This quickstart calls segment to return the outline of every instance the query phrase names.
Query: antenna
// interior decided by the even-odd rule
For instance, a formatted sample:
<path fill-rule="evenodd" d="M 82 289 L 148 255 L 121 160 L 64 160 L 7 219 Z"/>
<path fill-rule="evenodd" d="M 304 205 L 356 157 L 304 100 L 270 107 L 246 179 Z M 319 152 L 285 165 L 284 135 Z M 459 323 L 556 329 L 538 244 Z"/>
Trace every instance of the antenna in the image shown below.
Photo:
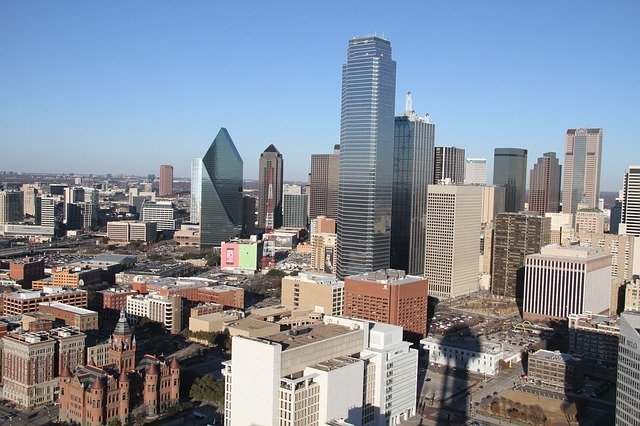
<path fill-rule="evenodd" d="M 414 111 L 413 108 L 413 102 L 411 90 L 406 93 L 405 100 L 405 115 L 412 115 L 410 114 Z"/>

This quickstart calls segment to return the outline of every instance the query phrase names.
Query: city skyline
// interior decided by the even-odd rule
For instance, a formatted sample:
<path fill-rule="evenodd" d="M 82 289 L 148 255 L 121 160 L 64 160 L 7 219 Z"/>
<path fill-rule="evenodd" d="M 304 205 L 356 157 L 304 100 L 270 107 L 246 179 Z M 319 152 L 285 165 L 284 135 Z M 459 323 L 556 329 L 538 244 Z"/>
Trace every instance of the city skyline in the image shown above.
<path fill-rule="evenodd" d="M 158 164 L 174 164 L 176 177 L 188 176 L 190 160 L 206 149 L 219 127 L 227 127 L 234 135 L 241 156 L 253 159 L 262 147 L 274 142 L 291 161 L 284 180 L 305 180 L 310 152 L 329 152 L 338 139 L 341 54 L 349 38 L 379 31 L 395 45 L 398 74 L 395 109 L 401 112 L 402 96 L 408 89 L 424 100 L 422 110 L 430 112 L 438 128 L 437 146 L 462 146 L 470 157 L 486 157 L 491 171 L 491 149 L 500 145 L 529 149 L 529 170 L 535 159 L 547 151 L 562 152 L 564 131 L 574 127 L 601 127 L 605 130 L 602 182 L 604 192 L 620 189 L 625 168 L 633 162 L 623 152 L 633 148 L 634 134 L 628 123 L 633 122 L 637 79 L 628 70 L 637 69 L 638 55 L 628 55 L 638 30 L 629 21 L 639 6 L 630 2 L 597 7 L 605 24 L 577 37 L 562 26 L 567 12 L 590 27 L 590 7 L 497 4 L 487 10 L 471 4 L 459 11 L 449 5 L 420 6 L 432 16 L 435 27 L 426 31 L 415 25 L 398 25 L 396 10 L 384 16 L 368 10 L 361 16 L 351 7 L 335 19 L 335 33 L 316 38 L 322 16 L 333 11 L 281 6 L 282 20 L 293 25 L 290 35 L 264 26 L 234 28 L 239 11 L 201 4 L 182 15 L 169 17 L 167 8 L 144 12 L 132 6 L 126 11 L 134 17 L 143 14 L 151 23 L 145 31 L 136 31 L 135 19 L 118 21 L 118 12 L 111 11 L 98 19 L 94 6 L 79 7 L 76 18 L 60 15 L 66 8 L 40 7 L 35 14 L 28 4 L 6 5 L 8 19 L 0 34 L 8 43 L 0 62 L 9 78 L 0 84 L 6 103 L 0 105 L 0 148 L 16 151 L 10 163 L 5 155 L 0 158 L 0 169 L 22 172 L 132 173 L 139 174 L 157 173 Z M 192 22 L 219 15 L 229 19 L 222 29 L 230 34 L 220 37 L 219 30 L 199 25 L 182 34 L 162 32 L 164 43 L 157 41 L 159 24 Z M 497 8 L 506 16 L 516 16 L 503 28 L 463 26 L 458 34 L 438 29 L 455 19 L 483 22 L 484 15 L 494 15 Z M 612 81 L 594 68 L 573 66 L 574 57 L 602 48 L 602 59 L 618 72 Z M 277 39 L 276 59 L 255 50 L 252 40 L 259 34 Z M 534 16 L 550 28 L 543 36 L 521 24 L 525 16 Z M 78 40 L 84 32 L 105 52 L 96 57 L 92 43 Z M 211 47 L 182 50 L 185 45 L 211 39 Z M 244 176 L 257 178 L 257 166 L 248 161 Z M 300 43 L 310 43 L 315 56 L 300 52 Z M 447 35 L 424 48 L 423 40 L 439 34 Z M 257 120 L 250 128 L 242 122 L 248 113 Z M 218 69 L 238 76 L 228 77 L 203 69 Z M 48 161 L 30 159 L 35 149 Z M 498 41 L 500 49 L 488 50 L 487 43 Z M 66 23 L 69 34 L 63 35 L 57 29 Z M 100 151 L 100 161 L 90 159 L 95 151 Z M 251 16 L 261 14 L 260 6 L 251 10 Z M 263 88 L 263 79 L 273 79 L 268 88 Z M 117 154 L 126 149 L 132 154 L 124 158 Z M 513 142 L 511 134 L 528 135 Z M 484 102 L 489 91 L 496 102 Z M 48 56 L 54 46 L 59 57 Z M 298 149 L 301 139 L 309 150 Z M 557 69 L 572 69 L 571 73 L 558 73 Z M 566 46 L 572 47 L 572 55 L 565 55 Z M 76 65 L 72 70 L 67 65 L 72 59 Z M 496 66 L 507 71 L 495 74 Z M 260 77 L 252 71 L 259 65 Z M 140 49 L 148 45 L 143 56 Z"/>

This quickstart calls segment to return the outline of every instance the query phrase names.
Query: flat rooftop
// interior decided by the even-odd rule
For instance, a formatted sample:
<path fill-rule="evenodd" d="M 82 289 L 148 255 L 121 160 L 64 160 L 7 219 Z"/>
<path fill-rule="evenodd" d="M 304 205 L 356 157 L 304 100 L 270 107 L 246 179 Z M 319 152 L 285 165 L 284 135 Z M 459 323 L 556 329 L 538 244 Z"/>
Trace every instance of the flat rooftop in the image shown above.
<path fill-rule="evenodd" d="M 529 257 L 543 257 L 564 258 L 576 260 L 588 260 L 596 258 L 609 256 L 603 250 L 598 247 L 591 247 L 575 245 L 567 246 L 561 246 L 558 244 L 551 244 L 541 248 L 540 254 L 533 254 Z"/>
<path fill-rule="evenodd" d="M 350 365 L 354 364 L 361 361 L 360 359 L 350 357 L 342 356 L 318 363 L 309 367 L 319 370 L 327 372 L 331 371 Z"/>
<path fill-rule="evenodd" d="M 375 282 L 384 284 L 399 285 L 423 281 L 425 281 L 425 277 L 410 275 L 406 275 L 404 271 L 391 269 L 387 269 L 385 270 L 380 270 L 346 277 L 346 279 L 361 281 Z"/>
<path fill-rule="evenodd" d="M 467 336 L 448 335 L 441 337 L 436 337 L 430 336 L 421 340 L 421 344 L 432 343 L 436 343 L 446 347 L 455 348 L 480 353 L 494 354 L 495 355 L 505 351 L 502 344 L 473 336 Z"/>
<path fill-rule="evenodd" d="M 82 308 L 59 302 L 44 302 L 39 304 L 41 306 L 47 306 L 58 309 L 74 313 L 80 315 L 97 315 L 97 312 L 88 309 Z"/>
<path fill-rule="evenodd" d="M 248 317 L 240 319 L 227 323 L 226 326 L 241 330 L 250 331 L 263 329 L 268 327 L 272 327 L 277 324 L 273 323 Z"/>
<path fill-rule="evenodd" d="M 561 362 L 569 362 L 578 359 L 569 354 L 564 353 L 557 351 L 552 351 L 541 349 L 530 355 L 530 359 L 541 359 L 546 361 Z"/>
<path fill-rule="evenodd" d="M 284 350 L 297 348 L 328 339 L 356 331 L 362 332 L 359 330 L 353 330 L 347 327 L 339 325 L 322 323 L 311 326 L 296 328 L 261 338 L 261 340 L 280 344 Z"/>

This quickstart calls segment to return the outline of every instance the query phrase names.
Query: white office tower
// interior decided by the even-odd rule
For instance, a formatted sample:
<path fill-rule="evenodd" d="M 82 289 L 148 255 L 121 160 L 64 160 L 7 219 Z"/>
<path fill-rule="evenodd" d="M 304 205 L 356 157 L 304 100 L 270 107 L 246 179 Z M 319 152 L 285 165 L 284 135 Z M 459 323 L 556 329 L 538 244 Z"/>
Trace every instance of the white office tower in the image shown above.
<path fill-rule="evenodd" d="M 629 235 L 640 236 L 640 166 L 630 166 L 628 170 L 625 174 L 624 181 L 622 203 L 622 215 L 619 233 Z"/>
<path fill-rule="evenodd" d="M 638 400 L 638 396 L 640 392 L 640 379 L 638 375 L 640 368 L 640 312 L 626 311 L 621 314 L 620 321 L 620 334 L 618 350 L 618 359 L 616 389 L 616 426 L 633 426 L 637 425 L 640 418 L 640 404 Z"/>
<path fill-rule="evenodd" d="M 482 198 L 482 187 L 471 185 L 438 184 L 428 186 L 425 247 L 425 261 L 424 274 L 429 283 L 429 295 L 446 299 L 468 294 L 479 290 L 478 263 L 480 248 Z"/>
<path fill-rule="evenodd" d="M 223 374 L 225 378 L 225 426 L 261 425 L 266 426 L 324 425 L 335 419 L 342 419 L 349 424 L 357 426 L 368 425 L 375 426 L 394 425 L 415 415 L 418 352 L 402 339 L 402 327 L 340 317 L 325 316 L 322 323 L 290 330 L 261 338 L 233 337 L 231 360 L 223 363 Z"/>
<path fill-rule="evenodd" d="M 142 221 L 146 223 L 151 222 L 156 222 L 158 231 L 174 231 L 178 229 L 180 224 L 180 220 L 177 217 L 176 209 L 171 201 L 161 201 L 155 202 L 145 201 L 142 206 Z"/>
<path fill-rule="evenodd" d="M 190 204 L 190 223 L 200 223 L 200 213 L 202 186 L 202 158 L 194 158 L 191 163 L 191 181 Z"/>
<path fill-rule="evenodd" d="M 524 296 L 523 318 L 532 320 L 565 319 L 571 314 L 581 314 L 585 312 L 590 312 L 600 314 L 609 311 L 612 291 L 611 268 L 611 256 L 599 248 L 593 248 L 574 245 L 567 247 L 556 245 L 547 245 L 541 249 L 540 253 L 526 256 L 525 261 Z"/>
<path fill-rule="evenodd" d="M 464 183 L 467 184 L 483 184 L 483 185 L 487 183 L 487 160 L 483 158 L 467 158 L 465 161 L 465 176 Z"/>

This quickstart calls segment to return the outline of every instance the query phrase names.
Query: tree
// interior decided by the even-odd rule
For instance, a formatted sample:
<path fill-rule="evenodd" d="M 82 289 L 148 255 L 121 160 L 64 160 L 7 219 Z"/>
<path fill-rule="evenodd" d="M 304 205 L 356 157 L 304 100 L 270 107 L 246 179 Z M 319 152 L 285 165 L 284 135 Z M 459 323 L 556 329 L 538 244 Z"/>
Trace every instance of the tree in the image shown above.
<path fill-rule="evenodd" d="M 214 342 L 216 343 L 214 344 L 227 352 L 231 351 L 231 346 L 232 340 L 229 332 L 227 328 L 222 332 L 220 332 L 216 334 Z"/>
<path fill-rule="evenodd" d="M 568 423 L 572 423 L 571 422 L 576 420 L 577 414 L 577 408 L 575 402 L 571 402 L 565 401 L 561 404 L 561 409 Z"/>
<path fill-rule="evenodd" d="M 206 375 L 196 379 L 190 389 L 189 394 L 191 400 L 212 402 L 218 405 L 222 405 L 224 398 L 224 381 L 216 381 L 212 376 Z"/>
<path fill-rule="evenodd" d="M 112 418 L 107 424 L 107 426 L 120 426 L 122 425 L 121 421 L 117 418 Z"/>

